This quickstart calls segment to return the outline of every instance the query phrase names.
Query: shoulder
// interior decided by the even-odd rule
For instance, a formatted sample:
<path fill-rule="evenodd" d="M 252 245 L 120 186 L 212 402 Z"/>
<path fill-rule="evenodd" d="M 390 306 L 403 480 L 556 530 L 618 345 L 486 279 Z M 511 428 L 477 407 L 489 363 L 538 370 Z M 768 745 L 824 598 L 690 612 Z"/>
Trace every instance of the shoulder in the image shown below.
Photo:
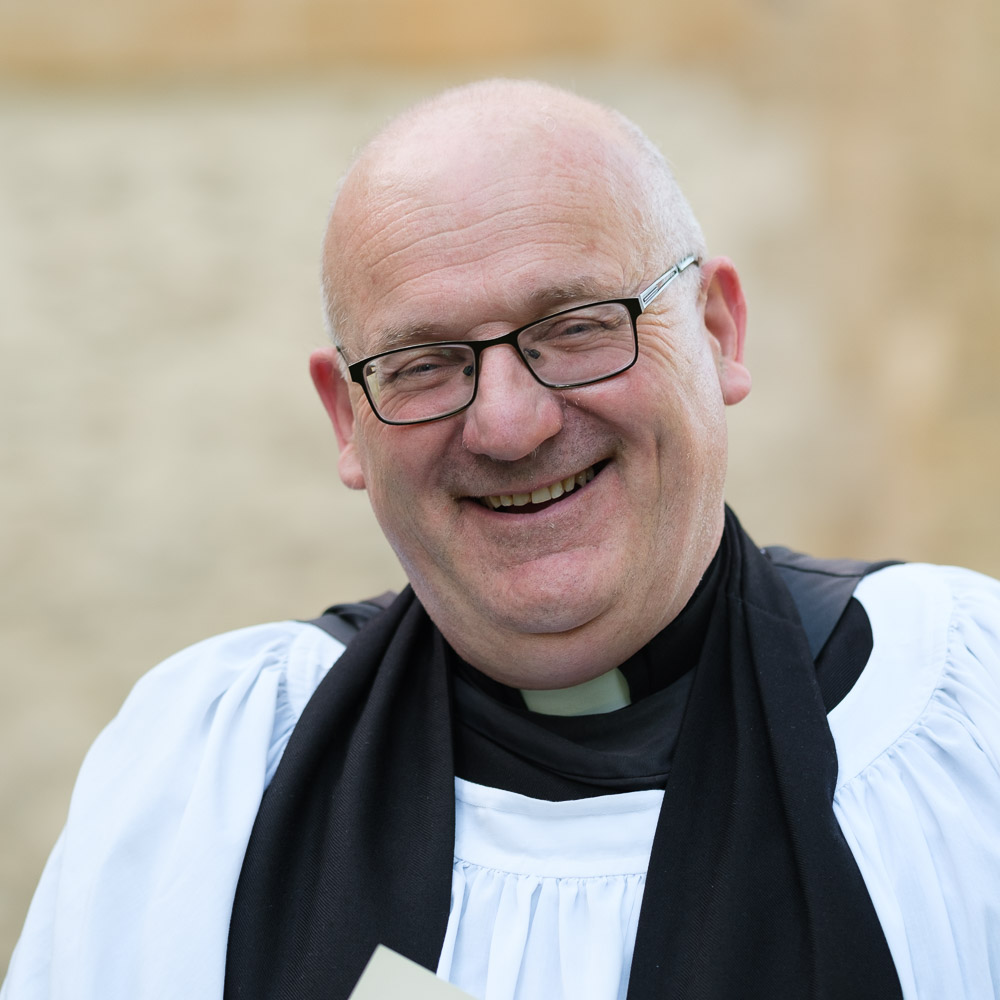
<path fill-rule="evenodd" d="M 1000 682 L 1000 582 L 962 568 L 919 564 L 899 564 L 864 577 L 854 593 L 870 619 L 874 644 L 869 661 L 854 687 L 828 717 L 840 760 L 840 782 L 847 781 L 910 731 L 933 716 L 935 707 L 952 696 L 965 701 L 972 690 L 995 690 Z"/>
<path fill-rule="evenodd" d="M 343 650 L 343 645 L 317 628 L 304 623 L 288 621 L 248 627 L 204 640 L 169 657 L 139 680 L 118 713 L 93 744 L 84 761 L 70 806 L 68 833 L 72 835 L 83 821 L 107 828 L 128 823 L 138 814 L 145 823 L 158 816 L 154 829 L 165 830 L 199 815 L 191 810 L 192 799 L 209 808 L 213 799 L 252 815 L 278 763 L 291 732 L 312 692 Z"/>
<path fill-rule="evenodd" d="M 167 658 L 138 681 L 118 714 L 98 740 L 87 760 L 106 743 L 133 737 L 144 744 L 156 738 L 185 739 L 200 743 L 210 732 L 224 730 L 233 738 L 244 732 L 256 739 L 266 736 L 269 743 L 284 738 L 318 684 L 343 650 L 343 644 L 314 626 L 300 622 L 286 621 L 248 627 L 205 639 Z"/>
<path fill-rule="evenodd" d="M 316 627 L 295 621 L 245 628 L 208 639 L 173 655 L 143 677 L 87 754 L 74 789 L 66 825 L 42 878 L 9 969 L 7 987 L 14 996 L 70 995 L 104 1000 L 140 996 L 221 995 L 229 912 L 246 845 L 261 798 L 304 705 L 345 646 Z"/>

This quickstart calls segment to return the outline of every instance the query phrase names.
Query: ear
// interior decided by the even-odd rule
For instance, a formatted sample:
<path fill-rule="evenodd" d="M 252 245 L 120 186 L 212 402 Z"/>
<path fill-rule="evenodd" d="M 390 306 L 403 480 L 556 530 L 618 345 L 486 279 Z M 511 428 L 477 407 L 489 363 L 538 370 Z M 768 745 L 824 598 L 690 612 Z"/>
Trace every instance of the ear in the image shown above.
<path fill-rule="evenodd" d="M 312 380 L 335 431 L 340 450 L 338 469 L 342 482 L 350 489 L 365 489 L 365 482 L 355 443 L 355 419 L 350 396 L 350 387 L 341 370 L 335 348 L 328 347 L 315 350 L 310 357 L 310 372 Z"/>
<path fill-rule="evenodd" d="M 745 398 L 751 387 L 751 376 L 743 362 L 744 343 L 746 326 L 746 304 L 738 275 L 734 266 L 728 258 L 720 257 L 711 259 L 702 264 L 701 271 L 704 302 L 704 324 L 712 343 L 725 405 L 733 405 Z"/>

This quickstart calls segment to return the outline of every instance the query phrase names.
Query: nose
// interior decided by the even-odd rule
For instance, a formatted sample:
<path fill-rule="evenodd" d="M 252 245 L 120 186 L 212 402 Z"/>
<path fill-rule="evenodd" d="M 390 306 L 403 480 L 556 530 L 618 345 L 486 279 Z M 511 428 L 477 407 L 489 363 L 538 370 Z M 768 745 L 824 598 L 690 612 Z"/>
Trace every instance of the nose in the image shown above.
<path fill-rule="evenodd" d="M 563 407 L 556 391 L 547 388 L 536 381 L 511 345 L 497 345 L 482 353 L 476 398 L 465 413 L 463 443 L 470 451 L 502 461 L 513 461 L 526 457 L 546 440 L 559 432 L 563 423 Z"/>

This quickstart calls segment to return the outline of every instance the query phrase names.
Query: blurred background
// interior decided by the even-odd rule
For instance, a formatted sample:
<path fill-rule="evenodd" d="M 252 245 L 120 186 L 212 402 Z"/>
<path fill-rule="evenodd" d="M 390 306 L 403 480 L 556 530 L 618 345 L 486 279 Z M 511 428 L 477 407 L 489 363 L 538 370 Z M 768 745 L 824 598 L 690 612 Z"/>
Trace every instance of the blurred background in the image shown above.
<path fill-rule="evenodd" d="M 1000 6 L 994 1 L 720 0 L 694 5 L 636 0 L 510 0 L 501 6 L 442 0 L 0 0 L 0 659 L 6 696 L 0 701 L 0 970 L 15 942 L 33 887 L 65 816 L 72 781 L 85 750 L 141 673 L 177 648 L 224 629 L 284 617 L 311 617 L 329 603 L 399 587 L 403 577 L 360 496 L 338 484 L 334 439 L 308 381 L 306 354 L 322 343 L 316 258 L 329 197 L 353 149 L 393 113 L 441 87 L 486 75 L 528 75 L 569 86 L 631 114 L 668 153 L 716 252 L 730 254 L 742 272 L 750 305 L 748 356 L 756 388 L 732 413 L 731 502 L 758 543 L 782 542 L 817 554 L 955 562 L 1000 576 L 997 314 L 1000 309 Z"/>

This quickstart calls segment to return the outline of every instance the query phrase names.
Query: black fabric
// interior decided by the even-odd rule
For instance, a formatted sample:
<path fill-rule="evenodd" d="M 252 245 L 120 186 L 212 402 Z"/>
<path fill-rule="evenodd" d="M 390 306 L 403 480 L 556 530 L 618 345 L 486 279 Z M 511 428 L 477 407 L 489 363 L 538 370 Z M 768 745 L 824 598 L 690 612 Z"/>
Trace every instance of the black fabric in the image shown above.
<path fill-rule="evenodd" d="M 375 616 L 390 607 L 398 595 L 390 590 L 363 601 L 337 604 L 327 608 L 320 617 L 309 620 L 307 624 L 313 624 L 345 644 L 349 643 L 363 626 Z"/>
<path fill-rule="evenodd" d="M 550 801 L 563 801 L 610 793 L 663 788 L 666 784 L 692 676 L 690 671 L 672 684 L 619 711 L 573 718 L 543 716 L 512 705 L 498 703 L 459 675 L 455 680 L 454 694 L 456 710 L 455 759 L 457 776 L 476 783 Z"/>
<path fill-rule="evenodd" d="M 889 560 L 873 563 L 844 558 L 836 559 L 820 559 L 780 546 L 769 546 L 762 551 L 777 569 L 790 592 L 799 614 L 812 655 L 816 658 L 826 643 L 843 614 L 859 581 L 866 575 L 884 567 L 898 564 L 898 560 Z"/>
<path fill-rule="evenodd" d="M 469 781 L 544 800 L 562 801 L 615 792 L 662 789 L 666 784 L 692 679 L 692 669 L 675 678 L 673 669 L 665 671 L 661 684 L 649 676 L 645 689 L 632 685 L 633 704 L 608 713 L 568 718 L 547 716 L 527 710 L 518 691 L 488 679 L 454 656 L 455 774 Z M 874 642 L 870 622 L 861 604 L 852 597 L 815 663 L 816 677 L 825 711 L 829 714 L 855 684 L 870 656 Z M 693 668 L 687 642 L 697 634 L 702 643 L 709 619 L 694 599 L 676 621 L 693 614 L 698 626 L 676 633 L 671 624 L 649 645 L 659 649 L 665 663 Z M 707 588 L 702 597 L 710 613 L 715 588 Z"/>
<path fill-rule="evenodd" d="M 858 869 L 831 809 L 838 764 L 809 649 L 794 603 L 774 567 L 751 542 L 727 510 L 727 576 L 713 614 L 688 701 L 654 839 L 631 972 L 628 1000 L 657 996 L 688 998 L 772 998 L 789 996 L 829 1000 L 901 997 L 900 987 L 882 930 Z"/>
<path fill-rule="evenodd" d="M 630 1000 L 653 998 L 899 998 L 899 983 L 864 883 L 832 813 L 836 758 L 809 650 L 794 605 L 779 576 L 727 511 L 723 579 L 720 583 L 681 727 L 654 841 L 628 991 Z M 231 922 L 225 993 L 226 998 L 345 998 L 380 940 L 432 970 L 436 966 L 448 915 L 454 828 L 452 740 L 445 645 L 407 590 L 386 614 L 361 631 L 306 708 L 258 814 L 239 881 Z"/>
<path fill-rule="evenodd" d="M 383 943 L 427 967 L 435 969 L 447 923 L 454 835 L 454 789 L 449 695 L 442 640 L 408 587 L 385 613 L 361 629 L 308 702 L 258 811 L 238 882 L 230 926 L 224 997 L 266 1000 L 335 1000 L 348 997 L 377 943 Z"/>
<path fill-rule="evenodd" d="M 873 635 L 869 618 L 862 605 L 852 597 L 816 661 L 816 676 L 826 713 L 831 712 L 855 685 L 871 654 L 873 647 Z"/>

